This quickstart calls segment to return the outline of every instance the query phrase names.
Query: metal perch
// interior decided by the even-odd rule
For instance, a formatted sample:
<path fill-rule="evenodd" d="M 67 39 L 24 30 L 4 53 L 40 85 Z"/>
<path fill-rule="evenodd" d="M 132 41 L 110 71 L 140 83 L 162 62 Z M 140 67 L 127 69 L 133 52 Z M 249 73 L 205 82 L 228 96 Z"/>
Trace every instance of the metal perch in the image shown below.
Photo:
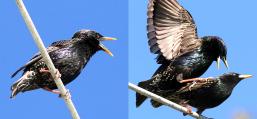
<path fill-rule="evenodd" d="M 128 84 L 128 85 L 130 89 L 147 97 L 159 102 L 172 108 L 178 111 L 185 113 L 187 113 L 187 108 L 184 107 L 168 100 L 153 93 L 146 90 L 135 85 L 131 83 Z M 205 117 L 196 113 L 197 112 L 192 112 L 192 114 L 187 114 L 194 118 L 199 119 L 211 119 L 206 117 Z"/>
<path fill-rule="evenodd" d="M 63 84 L 61 78 L 57 77 L 56 76 L 56 72 L 58 72 L 58 71 L 55 67 L 50 57 L 47 52 L 45 47 L 36 28 L 35 27 L 31 18 L 22 0 L 16 0 L 16 2 L 20 11 L 27 26 L 33 37 L 35 42 L 37 45 L 44 60 L 47 65 L 48 68 L 52 76 L 53 77 L 56 84 L 61 93 L 62 97 L 64 100 L 69 110 L 70 111 L 73 118 L 74 119 L 80 119 L 80 118 L 74 105 L 72 101 L 69 93 Z"/>

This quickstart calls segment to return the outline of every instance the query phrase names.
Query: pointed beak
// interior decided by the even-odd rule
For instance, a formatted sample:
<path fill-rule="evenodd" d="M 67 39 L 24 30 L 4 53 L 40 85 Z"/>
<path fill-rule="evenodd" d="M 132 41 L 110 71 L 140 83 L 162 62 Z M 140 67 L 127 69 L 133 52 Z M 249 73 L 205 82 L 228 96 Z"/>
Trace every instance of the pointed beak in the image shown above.
<path fill-rule="evenodd" d="M 227 69 L 229 69 L 229 66 L 227 61 L 226 58 L 222 58 L 222 60 L 224 63 Z"/>
<path fill-rule="evenodd" d="M 217 67 L 219 70 L 220 66 L 220 57 L 218 57 L 216 63 L 217 63 Z"/>
<path fill-rule="evenodd" d="M 108 49 L 101 43 L 99 43 L 99 46 L 101 49 L 102 50 L 111 56 L 113 56 L 112 52 Z"/>
<path fill-rule="evenodd" d="M 102 50 L 111 56 L 113 56 L 112 52 L 105 47 L 102 43 L 99 43 L 99 46 L 101 49 Z M 116 38 L 108 37 L 102 37 L 97 40 L 101 41 L 99 42 L 104 41 L 117 40 Z"/>
<path fill-rule="evenodd" d="M 224 63 L 227 69 L 229 69 L 229 66 L 227 61 L 226 58 L 222 58 L 222 60 Z M 220 66 L 220 62 L 221 58 L 219 56 L 217 59 L 217 67 L 219 70 Z"/>
<path fill-rule="evenodd" d="M 253 76 L 251 75 L 239 75 L 239 78 L 242 79 L 251 78 Z"/>
<path fill-rule="evenodd" d="M 101 37 L 101 38 L 97 40 L 102 41 L 104 41 L 109 40 L 107 41 L 112 40 L 117 40 L 117 38 L 109 37 Z"/>

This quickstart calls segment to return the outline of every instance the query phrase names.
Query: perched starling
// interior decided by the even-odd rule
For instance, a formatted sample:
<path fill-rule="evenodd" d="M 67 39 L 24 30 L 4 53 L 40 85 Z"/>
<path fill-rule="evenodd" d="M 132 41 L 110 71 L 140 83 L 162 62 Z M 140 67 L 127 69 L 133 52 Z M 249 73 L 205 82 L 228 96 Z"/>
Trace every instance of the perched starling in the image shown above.
<path fill-rule="evenodd" d="M 184 81 L 186 85 L 176 91 L 174 91 L 170 93 L 166 93 L 165 99 L 166 98 L 179 104 L 188 105 L 192 106 L 196 108 L 197 108 L 197 113 L 200 114 L 206 109 L 215 107 L 219 105 L 227 99 L 231 94 L 235 86 L 243 79 L 249 78 L 253 76 L 251 75 L 241 75 L 233 72 L 231 73 L 224 74 L 218 77 L 201 78 L 197 78 L 192 80 Z M 152 105 L 155 107 L 159 107 L 163 104 L 157 103 L 159 102 L 152 101 Z"/>
<path fill-rule="evenodd" d="M 90 59 L 97 51 L 102 50 L 112 56 L 112 53 L 100 42 L 106 40 L 114 40 L 114 38 L 104 37 L 100 34 L 94 31 L 88 30 L 82 30 L 77 32 L 73 35 L 72 39 L 59 41 L 52 43 L 47 49 L 48 52 L 55 66 L 59 71 L 62 80 L 65 85 L 69 83 L 75 79 L 81 72 Z M 12 93 L 11 94 L 11 98 L 15 97 L 19 92 L 23 92 L 41 88 L 52 92 L 59 93 L 53 89 L 57 89 L 57 87 L 47 68 L 47 67 L 40 54 L 41 53 L 37 53 L 31 60 L 15 72 L 12 76 L 13 78 L 19 71 L 23 70 L 23 76 L 11 86 Z"/>
<path fill-rule="evenodd" d="M 161 65 L 150 79 L 146 81 L 141 82 L 137 85 L 147 90 L 160 95 L 165 92 L 175 90 L 179 88 L 184 85 L 178 82 L 185 79 L 195 78 L 201 76 L 209 67 L 213 61 L 217 61 L 218 67 L 219 69 L 220 58 L 225 64 L 228 68 L 228 64 L 226 60 L 227 49 L 222 39 L 216 36 L 207 36 L 200 38 L 197 35 L 197 29 L 194 21 L 192 17 L 188 11 L 181 6 L 179 4 L 176 0 L 149 0 L 148 6 L 148 10 L 147 15 L 148 15 L 147 26 L 150 51 L 155 54 L 158 54 L 157 59 L 157 63 Z M 146 98 L 145 96 L 138 94 L 136 96 L 136 107 L 140 106 Z"/>

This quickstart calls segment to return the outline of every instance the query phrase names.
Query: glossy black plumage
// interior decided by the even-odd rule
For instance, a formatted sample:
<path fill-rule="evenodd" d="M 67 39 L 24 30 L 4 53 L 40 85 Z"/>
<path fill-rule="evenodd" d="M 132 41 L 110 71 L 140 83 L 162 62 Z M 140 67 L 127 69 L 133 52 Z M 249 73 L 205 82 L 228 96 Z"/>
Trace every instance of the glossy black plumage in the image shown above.
<path fill-rule="evenodd" d="M 111 52 L 107 49 L 100 43 L 105 37 L 98 33 L 94 31 L 88 30 L 82 30 L 75 33 L 71 40 L 64 40 L 55 42 L 50 45 L 47 50 L 55 66 L 59 71 L 61 75 L 61 78 L 64 84 L 65 85 L 69 83 L 75 79 L 81 72 L 92 56 L 99 50 L 103 50 L 110 54 Z M 43 60 L 41 55 L 38 52 L 30 61 L 15 72 L 12 76 L 13 78 L 19 71 L 23 70 L 23 76 L 17 81 L 13 84 L 11 88 L 12 92 L 11 97 L 12 98 L 18 94 L 19 92 L 23 92 L 32 90 L 40 88 L 52 90 L 57 88 L 55 83 L 49 72 L 41 72 L 41 69 L 47 69 L 47 67 Z"/>
<path fill-rule="evenodd" d="M 197 113 L 201 114 L 205 109 L 212 108 L 217 106 L 224 102 L 231 94 L 234 88 L 242 79 L 249 78 L 252 76 L 250 75 L 242 75 L 233 72 L 231 73 L 224 74 L 218 77 L 201 78 L 199 81 L 193 82 L 189 82 L 179 89 L 175 91 L 166 93 L 164 97 L 179 104 L 185 104 L 185 103 L 194 107 L 198 109 Z M 163 104 L 157 103 L 159 102 L 152 101 L 152 103 L 155 107 L 159 107 Z"/>
<path fill-rule="evenodd" d="M 227 65 L 226 57 L 227 55 L 227 49 L 224 42 L 220 37 L 214 36 L 207 36 L 200 38 L 197 35 L 197 31 L 195 23 L 192 17 L 188 11 L 181 6 L 179 4 L 176 0 L 149 0 L 148 7 L 148 17 L 147 26 L 148 32 L 149 44 L 151 52 L 158 55 L 157 59 L 157 63 L 161 65 L 154 74 L 149 80 L 141 82 L 137 85 L 147 90 L 160 95 L 161 96 L 170 91 L 176 90 L 185 85 L 178 82 L 185 79 L 200 77 L 209 67 L 214 60 L 219 64 L 220 59 Z M 136 93 L 136 107 L 140 106 L 144 101 L 146 97 Z"/>

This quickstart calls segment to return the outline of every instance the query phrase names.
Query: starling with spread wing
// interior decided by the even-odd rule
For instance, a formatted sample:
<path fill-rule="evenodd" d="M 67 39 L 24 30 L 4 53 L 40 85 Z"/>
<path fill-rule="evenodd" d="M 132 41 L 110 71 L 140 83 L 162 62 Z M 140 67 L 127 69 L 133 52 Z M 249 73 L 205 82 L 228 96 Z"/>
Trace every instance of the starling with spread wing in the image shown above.
<path fill-rule="evenodd" d="M 179 104 L 185 105 L 189 105 L 197 108 L 197 113 L 200 114 L 206 109 L 215 107 L 219 105 L 227 99 L 231 94 L 234 88 L 241 80 L 252 77 L 252 75 L 241 75 L 237 73 L 232 72 L 230 73 L 224 74 L 218 77 L 200 78 L 196 78 L 197 81 L 193 82 L 191 81 L 193 80 L 186 80 L 182 82 L 186 85 L 182 87 L 176 91 L 171 93 L 167 93 L 165 97 L 165 98 L 175 102 Z M 163 105 L 155 101 L 152 101 L 152 106 L 157 107 Z"/>
<path fill-rule="evenodd" d="M 81 72 L 92 56 L 98 51 L 102 50 L 112 56 L 112 53 L 100 42 L 106 40 L 114 40 L 114 38 L 104 37 L 100 34 L 94 31 L 90 30 L 83 30 L 76 32 L 73 36 L 71 40 L 64 40 L 55 42 L 50 45 L 47 49 L 47 51 L 59 73 L 64 84 L 65 85 L 69 83 L 75 79 Z M 23 92 L 37 89 L 41 88 L 55 93 L 59 93 L 60 92 L 53 90 L 58 88 L 57 87 L 47 68 L 47 67 L 40 54 L 41 53 L 37 53 L 30 61 L 16 71 L 12 76 L 13 77 L 19 72 L 23 69 L 23 76 L 18 80 L 11 86 L 12 93 L 11 94 L 11 98 L 15 97 L 19 92 Z"/>
<path fill-rule="evenodd" d="M 219 69 L 220 60 L 222 60 L 228 68 L 228 64 L 226 60 L 227 53 L 227 49 L 223 41 L 220 37 L 214 36 L 207 36 L 200 38 L 197 34 L 197 30 L 196 25 L 192 17 L 188 11 L 178 4 L 177 0 L 149 0 L 147 13 L 148 17 L 147 21 L 148 39 L 149 39 L 148 43 L 150 47 L 151 52 L 158 55 L 157 58 L 157 63 L 161 65 L 154 74 L 149 80 L 141 82 L 137 85 L 147 90 L 160 95 L 167 91 L 175 90 L 179 88 L 185 84 L 178 83 L 182 80 L 185 79 L 195 78 L 201 76 L 209 67 L 213 61 L 216 61 Z M 137 93 L 136 96 L 136 107 L 140 106 L 144 101 L 146 97 Z"/>

